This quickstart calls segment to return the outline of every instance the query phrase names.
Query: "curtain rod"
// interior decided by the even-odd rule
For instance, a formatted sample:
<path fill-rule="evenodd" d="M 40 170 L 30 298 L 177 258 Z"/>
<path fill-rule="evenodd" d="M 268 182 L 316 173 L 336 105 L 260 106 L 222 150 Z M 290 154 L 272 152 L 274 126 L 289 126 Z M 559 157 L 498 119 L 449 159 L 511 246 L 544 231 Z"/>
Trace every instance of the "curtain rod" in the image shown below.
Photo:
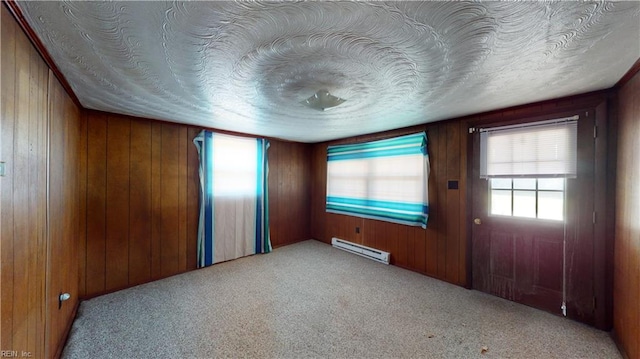
<path fill-rule="evenodd" d="M 573 122 L 579 120 L 579 115 L 574 115 L 574 116 L 541 121 L 512 125 L 495 127 L 487 128 L 480 128 L 479 131 L 482 132 L 487 132 L 512 129 L 534 127 L 547 125 L 556 123 L 560 123 Z"/>

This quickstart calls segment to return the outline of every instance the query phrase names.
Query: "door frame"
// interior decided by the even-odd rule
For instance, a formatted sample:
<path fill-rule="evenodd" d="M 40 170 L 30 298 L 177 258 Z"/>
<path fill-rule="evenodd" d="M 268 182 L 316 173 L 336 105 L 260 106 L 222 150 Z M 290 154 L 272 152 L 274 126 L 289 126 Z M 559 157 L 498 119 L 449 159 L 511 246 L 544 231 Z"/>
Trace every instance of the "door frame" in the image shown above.
<path fill-rule="evenodd" d="M 468 224 L 466 234 L 466 288 L 473 289 L 472 262 L 473 190 L 472 186 L 474 177 L 479 175 L 473 165 L 474 150 L 472 128 L 484 126 L 511 125 L 573 115 L 577 112 L 588 112 L 590 116 L 594 116 L 594 201 L 595 221 L 593 229 L 593 249 L 594 253 L 592 273 L 593 279 L 593 315 L 589 318 L 573 318 L 606 331 L 612 329 L 613 257 L 613 245 L 615 224 L 614 211 L 616 138 L 614 118 L 610 119 L 610 107 L 612 103 L 609 91 L 596 94 L 573 97 L 573 101 L 564 102 L 565 106 L 559 106 L 560 99 L 521 107 L 516 109 L 497 111 L 464 119 L 467 130 L 467 162 L 466 200 L 467 206 L 465 219 Z M 597 188 L 606 188 L 599 192 Z"/>

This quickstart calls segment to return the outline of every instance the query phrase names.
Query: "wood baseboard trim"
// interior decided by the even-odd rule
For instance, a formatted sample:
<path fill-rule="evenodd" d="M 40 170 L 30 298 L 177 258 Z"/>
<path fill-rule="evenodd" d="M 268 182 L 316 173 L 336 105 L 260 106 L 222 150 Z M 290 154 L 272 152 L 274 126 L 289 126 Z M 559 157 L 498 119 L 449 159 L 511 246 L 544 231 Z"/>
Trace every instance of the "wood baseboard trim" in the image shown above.
<path fill-rule="evenodd" d="M 93 293 L 81 295 L 80 297 L 80 301 L 89 300 L 101 296 L 127 289 L 159 280 L 171 277 L 176 275 L 180 275 L 185 273 L 200 269 L 201 268 L 191 268 L 180 272 L 165 276 L 150 279 L 146 281 L 129 285 L 122 286 Z"/>
<path fill-rule="evenodd" d="M 312 238 L 307 238 L 309 239 L 299 239 L 285 242 L 274 245 L 272 245 L 272 249 L 282 248 L 283 247 L 297 243 L 310 239 Z"/>

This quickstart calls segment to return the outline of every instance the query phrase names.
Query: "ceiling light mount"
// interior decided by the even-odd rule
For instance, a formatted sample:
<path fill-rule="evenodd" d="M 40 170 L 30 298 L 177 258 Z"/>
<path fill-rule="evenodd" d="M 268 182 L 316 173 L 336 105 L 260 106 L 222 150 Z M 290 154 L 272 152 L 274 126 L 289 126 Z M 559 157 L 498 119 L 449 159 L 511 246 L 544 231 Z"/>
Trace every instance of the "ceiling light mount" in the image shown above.
<path fill-rule="evenodd" d="M 302 104 L 309 107 L 320 111 L 324 111 L 339 105 L 345 102 L 346 100 L 332 95 L 325 89 L 320 89 L 313 95 L 305 100 L 301 101 Z"/>

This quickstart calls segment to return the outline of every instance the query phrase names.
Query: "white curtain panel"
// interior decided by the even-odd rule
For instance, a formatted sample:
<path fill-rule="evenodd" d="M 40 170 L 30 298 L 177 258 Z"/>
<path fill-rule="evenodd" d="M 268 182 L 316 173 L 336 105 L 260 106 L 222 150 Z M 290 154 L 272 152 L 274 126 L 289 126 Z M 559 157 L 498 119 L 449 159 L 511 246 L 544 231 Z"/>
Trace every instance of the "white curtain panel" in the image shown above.
<path fill-rule="evenodd" d="M 269 234 L 268 197 L 267 191 L 268 175 L 268 164 L 266 152 L 270 143 L 263 139 L 240 137 L 202 131 L 194 140 L 200 156 L 201 202 L 198 236 L 198 265 L 201 267 L 258 253 L 265 253 L 271 250 Z"/>

